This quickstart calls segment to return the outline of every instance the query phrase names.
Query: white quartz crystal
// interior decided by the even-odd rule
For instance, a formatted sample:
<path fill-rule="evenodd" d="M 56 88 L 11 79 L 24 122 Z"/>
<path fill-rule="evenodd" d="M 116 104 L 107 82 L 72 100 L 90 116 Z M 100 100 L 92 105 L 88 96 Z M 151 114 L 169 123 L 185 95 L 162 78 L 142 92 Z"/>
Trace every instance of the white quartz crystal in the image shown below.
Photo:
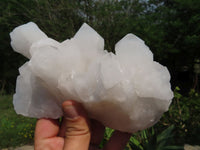
<path fill-rule="evenodd" d="M 170 84 L 170 75 L 167 68 L 154 61 L 153 60 L 153 54 L 145 44 L 143 40 L 132 34 L 128 34 L 115 45 L 116 54 L 110 53 L 104 50 L 104 40 L 93 28 L 84 23 L 75 36 L 60 43 L 50 38 L 48 38 L 46 34 L 41 31 L 35 23 L 31 22 L 16 28 L 10 33 L 11 39 L 11 45 L 15 51 L 20 53 L 30 59 L 19 70 L 20 74 L 17 79 L 16 90 L 13 101 L 16 112 L 25 116 L 40 118 L 44 117 L 53 118 L 58 118 L 62 116 L 62 112 L 61 105 L 64 100 L 75 100 L 82 103 L 91 118 L 98 120 L 106 126 L 122 131 L 133 133 L 151 126 L 157 122 L 165 111 L 167 111 L 173 97 Z"/>

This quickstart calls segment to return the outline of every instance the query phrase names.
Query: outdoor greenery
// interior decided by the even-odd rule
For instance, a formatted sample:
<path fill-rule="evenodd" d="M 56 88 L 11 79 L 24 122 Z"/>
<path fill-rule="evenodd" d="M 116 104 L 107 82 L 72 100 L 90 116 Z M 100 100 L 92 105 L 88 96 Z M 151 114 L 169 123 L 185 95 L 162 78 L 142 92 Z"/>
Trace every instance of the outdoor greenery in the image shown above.
<path fill-rule="evenodd" d="M 165 126 L 175 125 L 176 129 L 175 140 L 176 138 L 176 143 L 182 143 L 199 144 L 200 138 L 200 95 L 196 92 L 193 89 L 189 92 L 187 97 L 184 96 L 179 93 L 180 90 L 179 87 L 176 87 L 174 93 L 174 98 L 170 108 L 168 112 L 164 114 L 161 120 Z"/>
<path fill-rule="evenodd" d="M 80 27 L 84 21 L 97 31 L 105 40 L 105 48 L 109 51 L 114 51 L 115 43 L 128 33 L 133 33 L 143 39 L 153 52 L 155 60 L 168 67 L 171 75 L 172 90 L 174 90 L 174 98 L 168 112 L 163 115 L 160 122 L 153 127 L 137 133 L 132 136 L 126 149 L 143 150 L 181 149 L 185 143 L 194 145 L 198 145 L 200 140 L 200 114 L 199 76 L 198 71 L 194 71 L 194 66 L 199 64 L 200 54 L 200 0 L 0 0 L 0 71 L 0 149 L 4 147 L 21 145 L 33 142 L 34 129 L 36 120 L 20 116 L 15 114 L 12 103 L 12 95 L 15 90 L 15 84 L 18 73 L 18 69 L 27 59 L 13 51 L 10 45 L 10 40 L 9 33 L 16 27 L 31 21 L 35 22 L 48 36 L 57 40 L 62 41 L 73 36 Z M 103 144 L 108 140 L 112 133 L 112 129 L 107 128 Z"/>
<path fill-rule="evenodd" d="M 13 108 L 12 101 L 12 95 L 0 95 L 0 149 L 3 148 L 14 146 L 18 146 L 29 143 L 33 143 L 34 132 L 36 119 L 27 118 L 22 116 L 17 115 Z"/>

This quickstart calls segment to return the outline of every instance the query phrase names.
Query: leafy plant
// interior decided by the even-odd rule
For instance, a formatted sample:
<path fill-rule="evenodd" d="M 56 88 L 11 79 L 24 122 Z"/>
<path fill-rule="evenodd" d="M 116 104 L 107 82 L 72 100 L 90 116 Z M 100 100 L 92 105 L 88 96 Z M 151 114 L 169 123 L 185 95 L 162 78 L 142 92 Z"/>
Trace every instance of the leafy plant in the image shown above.
<path fill-rule="evenodd" d="M 189 90 L 188 96 L 183 96 L 180 92 L 180 88 L 176 86 L 174 93 L 174 98 L 168 112 L 165 113 L 161 119 L 161 121 L 160 125 L 162 126 L 166 126 L 175 125 L 176 127 L 175 139 L 177 139 L 173 142 L 181 144 L 187 143 L 190 144 L 199 144 L 200 138 L 200 115 L 199 117 L 200 111 L 200 97 L 198 93 L 193 89 Z M 161 127 L 160 127 L 158 128 L 163 128 Z"/>
<path fill-rule="evenodd" d="M 135 136 L 131 137 L 129 145 L 134 150 L 167 150 L 171 149 L 176 150 L 183 149 L 183 147 L 182 146 L 178 146 L 170 145 L 170 143 L 173 138 L 173 133 L 172 133 L 175 127 L 172 125 L 163 131 L 159 134 L 157 135 L 155 132 L 153 126 L 152 128 L 141 131 L 138 136 L 143 137 L 142 143 L 136 139 L 139 137 Z"/>

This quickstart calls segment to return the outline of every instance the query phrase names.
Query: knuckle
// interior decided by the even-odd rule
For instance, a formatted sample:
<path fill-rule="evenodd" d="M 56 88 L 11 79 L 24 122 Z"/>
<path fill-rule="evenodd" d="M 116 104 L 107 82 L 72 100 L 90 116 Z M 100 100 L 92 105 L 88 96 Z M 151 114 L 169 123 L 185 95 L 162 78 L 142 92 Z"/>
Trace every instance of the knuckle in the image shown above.
<path fill-rule="evenodd" d="M 72 120 L 68 120 L 66 126 L 67 126 L 66 129 L 66 136 L 77 136 L 90 134 L 90 130 L 87 120 L 86 121 L 83 117 L 79 117 L 77 118 Z"/>

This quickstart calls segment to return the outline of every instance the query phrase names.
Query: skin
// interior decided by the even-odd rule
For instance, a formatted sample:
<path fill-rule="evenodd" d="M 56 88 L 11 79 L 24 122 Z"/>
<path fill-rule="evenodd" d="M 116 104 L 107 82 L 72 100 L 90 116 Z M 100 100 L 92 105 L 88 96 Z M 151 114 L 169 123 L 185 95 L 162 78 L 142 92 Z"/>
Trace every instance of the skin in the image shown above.
<path fill-rule="evenodd" d="M 86 112 L 80 103 L 70 100 L 64 102 L 62 106 L 64 114 L 63 120 L 61 126 L 58 120 L 50 119 L 46 119 L 44 118 L 37 121 L 35 132 L 35 150 L 92 150 L 99 150 L 98 147 L 102 140 L 104 135 L 105 128 L 102 124 L 95 120 L 90 120 L 87 116 Z M 108 142 L 104 147 L 103 150 L 122 150 L 125 148 L 126 144 L 129 140 L 131 134 L 125 133 L 116 130 Z"/>

